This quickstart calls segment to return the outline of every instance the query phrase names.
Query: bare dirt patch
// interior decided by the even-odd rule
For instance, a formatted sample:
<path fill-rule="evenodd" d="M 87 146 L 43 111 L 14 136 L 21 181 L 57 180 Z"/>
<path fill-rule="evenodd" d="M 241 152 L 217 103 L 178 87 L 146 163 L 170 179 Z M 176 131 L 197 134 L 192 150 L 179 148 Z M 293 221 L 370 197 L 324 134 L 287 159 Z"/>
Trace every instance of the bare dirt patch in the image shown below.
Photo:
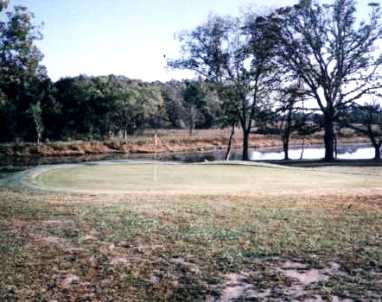
<path fill-rule="evenodd" d="M 281 299 L 283 297 L 297 301 L 334 301 L 343 302 L 352 301 L 351 299 L 341 298 L 335 295 L 327 295 L 323 296 L 315 290 L 314 285 L 326 283 L 332 277 L 347 275 L 346 272 L 340 270 L 340 265 L 334 262 L 330 263 L 325 267 L 319 269 L 311 268 L 309 263 L 304 263 L 288 260 L 284 262 L 281 259 L 276 261 L 273 259 L 271 262 L 261 261 L 262 265 L 266 265 L 269 274 L 273 275 L 279 273 L 287 279 L 281 285 L 270 288 L 259 289 L 253 281 L 259 278 L 259 272 L 255 271 L 238 273 L 231 273 L 224 276 L 224 283 L 220 297 L 215 299 L 217 301 L 230 302 L 242 300 L 254 300 L 258 299 L 266 301 L 267 300 Z M 210 298 L 212 302 L 214 298 Z"/>

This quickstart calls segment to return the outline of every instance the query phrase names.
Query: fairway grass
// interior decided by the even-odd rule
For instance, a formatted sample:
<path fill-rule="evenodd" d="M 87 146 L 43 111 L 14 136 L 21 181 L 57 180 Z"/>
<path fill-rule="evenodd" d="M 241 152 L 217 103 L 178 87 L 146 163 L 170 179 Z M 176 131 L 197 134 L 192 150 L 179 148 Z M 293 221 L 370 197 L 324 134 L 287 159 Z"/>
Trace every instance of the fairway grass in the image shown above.
<path fill-rule="evenodd" d="M 321 194 L 357 192 L 367 190 L 377 191 L 381 189 L 382 175 L 370 174 L 365 170 L 351 171 L 345 174 L 335 170 L 291 168 L 281 167 L 275 165 L 205 164 L 188 165 L 184 164 L 163 164 L 108 163 L 104 164 L 71 165 L 61 166 L 33 173 L 26 179 L 26 183 L 38 189 L 49 191 L 76 192 L 85 193 L 136 193 L 197 194 L 201 195 L 210 194 L 234 194 L 245 195 L 264 194 L 317 193 Z"/>
<path fill-rule="evenodd" d="M 344 170 L 333 168 L 305 169 L 279 168 L 274 166 L 180 165 L 129 165 L 118 163 L 99 165 L 59 166 L 47 169 L 34 170 L 21 180 L 29 186 L 8 189 L 0 188 L 0 301 L 267 301 L 380 301 L 382 297 L 382 196 L 379 191 L 380 179 L 379 172 L 374 168 L 353 168 Z"/>

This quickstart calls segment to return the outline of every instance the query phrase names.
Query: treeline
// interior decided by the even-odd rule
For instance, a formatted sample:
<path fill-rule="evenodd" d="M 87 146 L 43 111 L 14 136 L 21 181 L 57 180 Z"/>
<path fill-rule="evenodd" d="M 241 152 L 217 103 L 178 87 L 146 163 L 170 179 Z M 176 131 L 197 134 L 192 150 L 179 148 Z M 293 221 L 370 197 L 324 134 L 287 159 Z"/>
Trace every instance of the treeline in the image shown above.
<path fill-rule="evenodd" d="M 0 142 L 12 142 L 52 140 L 89 139 L 101 139 L 112 136 L 123 137 L 143 131 L 146 127 L 155 128 L 190 128 L 209 128 L 219 125 L 220 105 L 216 94 L 202 82 L 194 81 L 179 81 L 147 83 L 137 80 L 131 80 L 123 76 L 101 76 L 95 77 L 81 76 L 70 78 L 63 78 L 54 83 L 49 79 L 46 69 L 41 63 L 43 55 L 36 46 L 36 41 L 42 39 L 39 27 L 34 24 L 34 15 L 25 7 L 17 6 L 12 10 L 5 13 L 5 20 L 0 22 Z"/>
<path fill-rule="evenodd" d="M 91 77 L 83 75 L 76 77 L 63 78 L 54 83 L 47 79 L 41 82 L 37 81 L 33 85 L 39 85 L 40 95 L 34 95 L 29 98 L 20 95 L 22 102 L 4 101 L 0 110 L 4 124 L 0 128 L 2 142 L 13 141 L 60 140 L 83 139 L 102 139 L 116 137 L 126 139 L 128 135 L 140 133 L 147 128 L 189 128 L 191 133 L 194 128 L 208 128 L 220 126 L 220 101 L 216 94 L 203 83 L 196 81 L 171 81 L 167 83 L 156 82 L 149 83 L 114 75 Z"/>
<path fill-rule="evenodd" d="M 140 133 L 146 128 L 189 128 L 192 132 L 192 128 L 209 128 L 217 125 L 219 113 L 218 99 L 202 83 L 190 81 L 162 83 L 158 82 L 148 83 L 136 80 L 131 80 L 123 76 L 110 75 L 94 77 L 82 76 L 71 78 L 63 78 L 52 85 L 49 100 L 45 103 L 41 103 L 42 121 L 45 127 L 44 137 L 57 140 L 80 139 L 103 139 L 109 137 L 118 137 L 126 139 L 128 135 Z M 190 99 L 189 94 L 198 95 L 197 100 Z"/>
<path fill-rule="evenodd" d="M 293 133 L 308 135 L 320 130 L 324 130 L 325 160 L 333 160 L 336 152 L 336 135 L 343 128 L 349 128 L 368 136 L 376 151 L 376 158 L 380 158 L 380 150 L 382 143 L 382 112 L 379 102 L 382 79 L 381 74 L 382 56 L 377 46 L 382 36 L 381 9 L 377 3 L 369 3 L 369 18 L 360 22 L 356 19 L 357 9 L 356 2 L 352 0 L 334 0 L 323 5 L 316 1 L 301 0 L 297 5 L 276 9 L 265 14 L 249 13 L 237 18 L 212 16 L 203 24 L 181 35 L 182 57 L 169 61 L 169 67 L 193 70 L 198 76 L 198 80 L 159 82 L 148 83 L 114 75 L 93 77 L 85 76 L 66 78 L 53 82 L 49 79 L 46 69 L 41 63 L 43 56 L 35 43 L 42 38 L 39 27 L 34 24 L 34 15 L 26 8 L 19 5 L 7 11 L 0 23 L 0 142 L 85 139 L 103 139 L 113 137 L 125 138 L 129 135 L 142 132 L 146 128 L 188 128 L 191 135 L 194 128 L 232 127 L 231 140 L 237 126 L 241 126 L 243 141 L 243 159 L 248 160 L 249 137 L 254 132 L 280 134 L 284 146 L 285 158 L 288 159 L 289 140 Z"/>

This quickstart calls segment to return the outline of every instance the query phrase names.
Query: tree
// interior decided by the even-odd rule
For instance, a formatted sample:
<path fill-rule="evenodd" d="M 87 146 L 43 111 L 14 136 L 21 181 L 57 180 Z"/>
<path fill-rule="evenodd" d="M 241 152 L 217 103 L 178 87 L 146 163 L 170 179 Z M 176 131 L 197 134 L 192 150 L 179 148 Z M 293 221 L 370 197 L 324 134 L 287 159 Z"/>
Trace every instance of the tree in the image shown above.
<path fill-rule="evenodd" d="M 187 81 L 186 86 L 182 93 L 186 110 L 190 137 L 196 125 L 197 119 L 200 118 L 202 109 L 205 107 L 207 102 L 206 97 L 206 93 L 204 89 L 200 83 L 195 81 Z"/>
<path fill-rule="evenodd" d="M 85 76 L 80 76 L 73 78 L 65 78 L 61 79 L 55 83 L 55 97 L 59 104 L 61 113 L 60 118 L 57 122 L 61 125 L 60 134 L 61 138 L 74 138 L 80 136 L 80 137 L 93 138 L 102 127 L 102 123 L 103 119 L 102 114 L 106 111 L 103 107 L 103 95 L 94 82 L 92 78 Z"/>
<path fill-rule="evenodd" d="M 122 133 L 124 139 L 126 140 L 128 134 L 134 134 L 138 131 L 142 130 L 147 124 L 152 123 L 157 124 L 157 117 L 163 109 L 163 100 L 159 88 L 154 87 L 132 86 L 126 87 L 121 87 L 115 90 L 114 95 L 116 107 L 114 113 L 114 118 L 116 119 L 118 128 Z"/>
<path fill-rule="evenodd" d="M 38 101 L 38 102 L 34 104 L 30 104 L 30 107 L 29 112 L 33 118 L 35 131 L 36 133 L 36 137 L 37 145 L 40 145 L 41 137 L 42 139 L 42 134 L 44 130 L 44 127 L 42 117 L 42 107 L 40 101 Z"/>
<path fill-rule="evenodd" d="M 382 109 L 380 104 L 374 101 L 374 102 L 365 103 L 364 105 L 358 105 L 356 104 L 352 106 L 352 112 L 345 117 L 346 118 L 341 119 L 340 124 L 345 127 L 355 130 L 357 132 L 367 136 L 372 144 L 375 151 L 374 160 L 381 160 L 382 132 Z"/>
<path fill-rule="evenodd" d="M 147 83 L 135 80 L 131 80 L 123 76 L 116 76 L 112 75 L 106 76 L 90 77 L 81 75 L 73 78 L 65 78 L 58 81 L 54 84 L 55 98 L 54 105 L 60 113 L 57 118 L 57 123 L 61 126 L 57 130 L 59 134 L 58 136 L 64 138 L 71 138 L 76 137 L 80 138 L 101 139 L 112 135 L 121 136 L 125 139 L 130 135 L 142 131 L 147 127 L 151 127 L 158 128 L 168 124 L 168 120 L 165 109 L 161 86 L 156 83 Z"/>
<path fill-rule="evenodd" d="M 147 127 L 151 127 L 157 129 L 161 125 L 166 122 L 167 122 L 167 118 L 165 113 L 164 102 L 160 88 L 155 85 L 150 84 L 145 86 L 139 89 L 141 96 L 141 102 L 140 104 L 142 112 L 143 119 L 139 130 L 142 131 Z"/>
<path fill-rule="evenodd" d="M 235 131 L 238 123 L 237 115 L 237 111 L 236 104 L 233 102 L 224 101 L 222 104 L 222 113 L 220 116 L 219 123 L 222 128 L 230 127 L 230 133 L 226 151 L 225 158 L 226 161 L 230 160 L 231 153 L 233 141 L 235 135 Z M 217 90 L 223 100 L 231 100 L 230 91 L 227 87 L 219 90 L 219 87 L 217 87 Z"/>
<path fill-rule="evenodd" d="M 356 4 L 354 0 L 334 0 L 329 4 L 320 4 L 316 1 L 302 0 L 299 4 L 293 7 L 283 8 L 270 15 L 268 19 L 273 28 L 275 39 L 278 43 L 278 53 L 280 57 L 280 64 L 287 68 L 293 76 L 302 80 L 307 94 L 316 100 L 318 108 L 322 111 L 324 119 L 324 126 L 325 160 L 330 161 L 334 159 L 334 124 L 346 110 L 348 106 L 365 95 L 374 93 L 381 85 L 379 72 L 382 62 L 382 56 L 375 51 L 377 43 L 381 38 L 382 29 L 380 20 L 381 12 L 379 5 L 375 4 L 370 5 L 370 16 L 368 21 L 359 22 L 356 18 Z"/>
<path fill-rule="evenodd" d="M 234 102 L 235 114 L 238 122 L 241 126 L 243 134 L 243 160 L 249 160 L 249 140 L 255 116 L 269 96 L 274 84 L 274 74 L 275 66 L 272 61 L 272 43 L 264 32 L 260 17 L 247 24 L 238 19 L 211 16 L 207 22 L 190 32 L 183 33 L 179 38 L 182 45 L 183 57 L 177 60 L 170 61 L 169 65 L 175 68 L 189 69 L 195 72 L 205 80 L 218 86 L 220 92 L 226 90 L 230 92 L 220 94 L 231 97 L 225 101 Z"/>
<path fill-rule="evenodd" d="M 162 96 L 164 103 L 164 107 L 167 117 L 168 121 L 170 122 L 170 126 L 176 128 L 184 128 L 185 126 L 184 114 L 185 110 L 184 105 L 184 101 L 182 93 L 184 89 L 185 84 L 182 82 L 173 80 L 163 84 L 161 84 L 161 90 Z"/>
<path fill-rule="evenodd" d="M 284 160 L 289 160 L 289 147 L 290 137 L 293 132 L 297 131 L 302 128 L 303 119 L 301 117 L 297 112 L 297 108 L 296 108 L 301 96 L 298 91 L 298 87 L 289 87 L 281 91 L 279 96 L 280 102 L 280 106 L 278 110 L 281 136 L 283 146 L 284 156 Z"/>
<path fill-rule="evenodd" d="M 38 83 L 47 79 L 46 68 L 40 64 L 43 56 L 35 44 L 36 40 L 43 39 L 38 27 L 34 25 L 33 20 L 34 16 L 24 7 L 20 6 L 16 6 L 13 11 L 6 13 L 7 20 L 0 22 L 0 89 L 4 97 L 5 103 L 3 107 L 4 126 L 3 128 L 2 139 L 12 139 L 16 137 L 21 137 L 28 138 L 31 127 L 27 127 L 33 122 L 28 112 L 31 103 L 35 102 L 41 96 L 41 91 L 37 91 L 36 87 L 40 87 Z"/>

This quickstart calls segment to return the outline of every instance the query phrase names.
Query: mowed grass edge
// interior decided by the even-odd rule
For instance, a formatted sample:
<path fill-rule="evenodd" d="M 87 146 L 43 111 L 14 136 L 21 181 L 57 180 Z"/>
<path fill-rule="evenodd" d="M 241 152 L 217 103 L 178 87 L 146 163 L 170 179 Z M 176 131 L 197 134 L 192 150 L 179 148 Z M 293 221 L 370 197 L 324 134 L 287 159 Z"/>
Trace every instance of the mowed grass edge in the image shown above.
<path fill-rule="evenodd" d="M 51 168 L 33 171 L 23 178 L 23 184 L 38 189 L 50 191 L 89 193 L 139 193 L 194 194 L 204 195 L 209 194 L 240 194 L 238 195 L 297 193 L 304 192 L 310 194 L 346 193 L 360 191 L 380 191 L 382 176 L 367 173 L 367 168 L 364 168 L 364 174 L 341 173 L 341 170 L 329 170 L 280 167 L 275 165 L 207 164 L 170 164 L 148 163 L 143 164 L 129 163 L 108 163 L 99 165 L 95 164 L 55 166 Z"/>

